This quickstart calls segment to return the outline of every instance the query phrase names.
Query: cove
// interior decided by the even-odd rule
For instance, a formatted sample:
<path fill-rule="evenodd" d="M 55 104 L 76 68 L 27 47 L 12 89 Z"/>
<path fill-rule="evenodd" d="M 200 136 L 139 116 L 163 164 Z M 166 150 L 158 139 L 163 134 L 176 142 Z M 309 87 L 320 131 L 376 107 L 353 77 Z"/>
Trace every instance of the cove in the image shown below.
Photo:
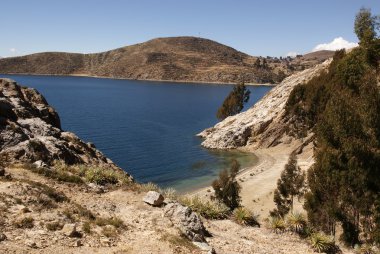
<path fill-rule="evenodd" d="M 220 170 L 229 167 L 230 160 L 234 158 L 239 161 L 243 168 L 255 164 L 258 159 L 252 154 L 235 151 L 217 151 L 204 149 L 200 146 L 201 140 L 195 135 L 204 129 L 212 126 L 218 122 L 215 116 L 216 111 L 232 88 L 231 85 L 141 81 L 83 77 L 18 75 L 0 75 L 0 77 L 10 78 L 25 86 L 36 88 L 59 113 L 63 129 L 73 132 L 86 142 L 93 142 L 99 150 L 134 177 L 138 182 L 153 182 L 162 187 L 172 187 L 181 192 L 185 192 L 210 185 L 212 180 L 216 178 Z M 248 86 L 251 93 L 251 98 L 245 109 L 250 107 L 267 93 L 272 88 L 267 86 Z"/>

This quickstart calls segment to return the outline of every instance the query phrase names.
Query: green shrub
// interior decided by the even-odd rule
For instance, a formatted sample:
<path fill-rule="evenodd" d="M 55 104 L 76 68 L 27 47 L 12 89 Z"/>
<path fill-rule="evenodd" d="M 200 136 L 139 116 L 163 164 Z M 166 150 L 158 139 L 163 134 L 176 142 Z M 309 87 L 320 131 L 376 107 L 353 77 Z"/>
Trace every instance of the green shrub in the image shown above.
<path fill-rule="evenodd" d="M 147 182 L 149 183 L 141 184 L 140 187 L 141 191 L 146 192 L 151 191 L 155 191 L 159 192 L 160 188 L 158 187 L 159 186 L 151 182 Z"/>
<path fill-rule="evenodd" d="M 85 175 L 86 181 L 94 183 L 101 185 L 112 184 L 117 184 L 119 181 L 118 176 L 114 170 L 104 168 L 92 167 L 94 168 L 89 168 L 85 173 Z"/>
<path fill-rule="evenodd" d="M 280 233 L 284 232 L 286 228 L 286 224 L 284 220 L 282 218 L 278 217 L 271 217 L 269 220 L 269 225 L 270 229 L 271 229 L 276 233 Z"/>
<path fill-rule="evenodd" d="M 91 223 L 88 221 L 84 222 L 84 223 L 82 228 L 85 233 L 90 234 L 91 234 Z"/>
<path fill-rule="evenodd" d="M 116 228 L 121 228 L 125 227 L 124 221 L 119 218 L 115 217 L 116 218 L 110 217 L 112 218 L 108 218 L 98 217 L 100 218 L 96 218 L 95 223 L 96 225 L 101 226 L 111 225 L 115 227 Z"/>
<path fill-rule="evenodd" d="M 161 194 L 166 198 L 164 199 L 177 200 L 178 197 L 175 189 L 173 188 L 167 188 L 159 191 L 161 192 L 159 193 L 163 193 Z"/>
<path fill-rule="evenodd" d="M 48 223 L 47 222 L 46 227 L 49 231 L 54 231 L 61 230 L 63 228 L 63 224 L 59 222 L 50 222 L 52 223 Z"/>
<path fill-rule="evenodd" d="M 297 233 L 302 234 L 304 233 L 307 225 L 307 222 L 305 217 L 303 214 L 296 212 L 292 213 L 287 217 L 287 224 L 290 230 Z"/>
<path fill-rule="evenodd" d="M 222 203 L 215 201 L 206 200 L 202 199 L 198 196 L 184 196 L 178 199 L 181 204 L 188 206 L 194 211 L 204 217 L 208 219 L 222 219 L 227 218 L 230 213 L 230 209 Z"/>
<path fill-rule="evenodd" d="M 323 253 L 321 252 L 327 253 L 331 253 L 335 246 L 334 240 L 332 239 L 333 238 L 322 233 L 315 233 L 310 236 L 310 241 L 313 249 L 319 253 Z"/>
<path fill-rule="evenodd" d="M 260 228 L 260 224 L 258 221 L 258 217 L 257 215 L 253 215 L 250 211 L 243 207 L 238 207 L 240 208 L 236 208 L 233 212 L 233 218 L 238 224 L 250 226 L 259 226 Z"/>

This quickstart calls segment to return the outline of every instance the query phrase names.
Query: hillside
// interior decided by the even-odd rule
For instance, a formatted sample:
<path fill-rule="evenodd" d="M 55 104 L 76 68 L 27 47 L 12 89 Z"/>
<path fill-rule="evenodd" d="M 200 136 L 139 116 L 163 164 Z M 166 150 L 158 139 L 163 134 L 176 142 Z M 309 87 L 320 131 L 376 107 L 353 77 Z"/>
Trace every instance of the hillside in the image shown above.
<path fill-rule="evenodd" d="M 277 253 L 310 254 L 314 253 L 306 241 L 293 234 L 284 232 L 279 234 L 266 227 L 259 228 L 239 225 L 229 217 L 222 220 L 206 218 L 195 212 L 181 201 L 181 197 L 169 190 L 162 190 L 151 184 L 139 184 L 107 158 L 90 143 L 84 143 L 75 134 L 62 131 L 58 114 L 36 90 L 20 86 L 10 79 L 0 79 L 0 249 L 0 253 L 163 253 L 264 253 L 273 254 Z M 145 195 L 149 190 L 160 191 L 166 199 L 156 198 L 164 202 L 155 206 L 148 205 Z"/>
<path fill-rule="evenodd" d="M 286 76 L 319 63 L 330 56 L 326 55 L 316 58 L 309 58 L 304 62 L 301 58 L 296 62 L 289 58 L 282 59 L 267 57 L 268 58 L 250 56 L 234 49 L 211 40 L 194 37 L 172 37 L 155 39 L 142 43 L 124 47 L 100 53 L 90 54 L 84 54 L 51 52 L 39 53 L 30 55 L 0 59 L 0 74 L 33 74 L 56 75 L 80 75 L 104 77 L 146 80 L 163 80 L 176 81 L 234 83 L 241 81 L 252 83 L 278 83 Z"/>

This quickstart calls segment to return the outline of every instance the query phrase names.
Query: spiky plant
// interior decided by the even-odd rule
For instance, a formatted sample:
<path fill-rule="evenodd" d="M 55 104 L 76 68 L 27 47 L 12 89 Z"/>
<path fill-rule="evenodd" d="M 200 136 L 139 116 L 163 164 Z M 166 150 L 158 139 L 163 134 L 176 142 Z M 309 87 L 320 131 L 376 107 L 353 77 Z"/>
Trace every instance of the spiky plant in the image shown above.
<path fill-rule="evenodd" d="M 295 232 L 299 234 L 304 233 L 307 223 L 307 222 L 303 214 L 298 212 L 293 212 L 295 213 L 291 213 L 287 218 L 287 224 L 291 231 Z"/>
<path fill-rule="evenodd" d="M 233 213 L 233 218 L 238 224 L 250 226 L 260 226 L 259 222 L 258 221 L 258 215 L 255 215 L 250 212 L 250 211 L 243 207 L 238 207 L 240 208 L 236 208 Z"/>
<path fill-rule="evenodd" d="M 160 191 L 165 198 L 165 199 L 176 200 L 177 198 L 177 194 L 175 189 L 173 188 L 168 188 L 164 189 Z"/>
<path fill-rule="evenodd" d="M 276 233 L 280 233 L 284 232 L 286 228 L 286 224 L 284 220 L 280 217 L 271 217 L 269 221 L 269 227 Z"/>
<path fill-rule="evenodd" d="M 311 244 L 313 249 L 319 253 L 325 252 L 331 252 L 335 245 L 334 240 L 330 237 L 322 233 L 315 233 L 310 236 L 310 238 Z"/>
<path fill-rule="evenodd" d="M 159 191 L 159 187 L 155 184 L 151 182 L 147 182 L 149 183 L 141 184 L 140 187 L 141 190 L 146 192 L 151 191 Z"/>
<path fill-rule="evenodd" d="M 184 205 L 188 206 L 191 208 L 197 213 L 208 219 L 223 219 L 227 217 L 230 213 L 230 209 L 225 205 L 222 203 L 216 201 L 212 201 L 200 198 L 199 196 L 183 196 L 178 198 L 180 203 Z"/>

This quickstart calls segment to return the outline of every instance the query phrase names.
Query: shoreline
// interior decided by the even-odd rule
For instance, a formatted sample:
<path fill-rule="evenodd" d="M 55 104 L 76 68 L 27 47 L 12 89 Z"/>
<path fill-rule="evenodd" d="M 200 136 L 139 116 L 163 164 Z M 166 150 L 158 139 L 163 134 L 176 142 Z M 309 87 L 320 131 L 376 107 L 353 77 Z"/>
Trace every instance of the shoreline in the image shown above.
<path fill-rule="evenodd" d="M 290 144 L 282 144 L 275 147 L 255 149 L 248 147 L 239 150 L 252 153 L 258 158 L 258 162 L 251 167 L 242 169 L 238 174 L 236 178 L 241 187 L 241 204 L 256 214 L 259 214 L 261 218 L 265 218 L 269 216 L 269 211 L 276 207 L 273 201 L 273 192 L 276 188 L 278 180 L 286 164 L 287 164 L 290 153 L 296 149 L 300 145 L 299 142 L 294 142 Z M 312 153 L 313 155 L 312 147 L 310 146 L 305 148 L 303 153 L 298 156 L 298 163 L 302 170 L 305 170 L 311 166 L 313 162 Z M 211 186 L 200 188 L 186 194 L 192 196 L 197 196 L 208 199 L 213 194 L 213 190 Z M 303 210 L 301 202 L 295 202 L 295 210 L 301 211 Z"/>
<path fill-rule="evenodd" d="M 123 80 L 142 81 L 155 82 L 176 83 L 191 84 L 210 85 L 214 84 L 215 85 L 234 85 L 238 82 L 225 82 L 203 81 L 198 81 L 176 80 L 170 80 L 148 79 L 141 79 L 127 78 L 113 77 L 99 76 L 95 76 L 84 74 L 70 74 L 66 75 L 62 74 L 41 74 L 19 73 L 0 73 L 0 75 L 9 75 L 30 76 L 41 76 L 62 77 L 84 77 L 89 78 L 108 79 Z M 263 86 L 274 87 L 278 84 L 262 83 L 263 84 L 257 83 L 248 83 L 248 82 L 244 85 L 251 86 Z"/>

